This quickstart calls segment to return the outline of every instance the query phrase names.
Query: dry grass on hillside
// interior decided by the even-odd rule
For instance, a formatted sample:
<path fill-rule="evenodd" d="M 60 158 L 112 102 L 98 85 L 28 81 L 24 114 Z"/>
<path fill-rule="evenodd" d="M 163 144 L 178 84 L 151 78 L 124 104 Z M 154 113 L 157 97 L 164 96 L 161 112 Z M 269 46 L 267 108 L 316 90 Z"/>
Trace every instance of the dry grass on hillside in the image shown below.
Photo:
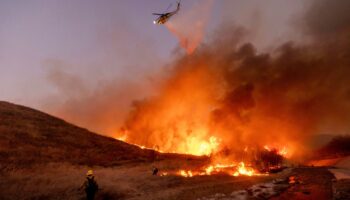
<path fill-rule="evenodd" d="M 8 170 L 14 168 L 25 168 L 37 163 L 60 162 L 64 162 L 81 165 L 117 166 L 126 162 L 147 161 L 154 157 L 155 153 L 149 150 L 143 150 L 138 147 L 107 137 L 93 133 L 85 129 L 77 127 L 62 120 L 32 109 L 4 102 L 0 102 L 0 170 Z"/>

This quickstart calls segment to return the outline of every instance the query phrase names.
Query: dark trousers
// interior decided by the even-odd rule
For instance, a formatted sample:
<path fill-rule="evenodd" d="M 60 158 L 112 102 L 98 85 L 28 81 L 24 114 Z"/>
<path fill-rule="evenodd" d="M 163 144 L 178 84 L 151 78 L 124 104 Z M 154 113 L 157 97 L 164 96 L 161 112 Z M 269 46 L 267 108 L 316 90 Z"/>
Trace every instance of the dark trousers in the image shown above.
<path fill-rule="evenodd" d="M 94 191 L 92 194 L 92 192 L 88 192 L 86 193 L 87 197 L 87 200 L 94 200 L 95 195 Z"/>

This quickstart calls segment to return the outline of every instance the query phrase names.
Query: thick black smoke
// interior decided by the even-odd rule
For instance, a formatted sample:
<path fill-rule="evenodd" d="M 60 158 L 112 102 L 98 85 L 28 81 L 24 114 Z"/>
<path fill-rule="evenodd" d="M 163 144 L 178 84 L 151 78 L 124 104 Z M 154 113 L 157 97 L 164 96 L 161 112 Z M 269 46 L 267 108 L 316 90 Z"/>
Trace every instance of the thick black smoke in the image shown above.
<path fill-rule="evenodd" d="M 239 42 L 244 32 L 242 28 L 231 28 L 225 27 L 210 43 L 203 45 L 192 55 L 180 58 L 173 66 L 173 72 L 168 81 L 159 92 L 159 96 L 138 103 L 127 119 L 124 127 L 129 141 L 150 146 L 166 144 L 165 150 L 177 149 L 181 142 L 193 137 L 198 137 L 195 130 L 200 122 L 208 130 L 206 134 L 201 134 L 199 138 L 208 138 L 213 135 L 224 140 L 223 145 L 229 148 L 242 148 L 246 145 L 262 145 L 272 143 L 276 145 L 287 144 L 301 151 L 306 142 L 312 135 L 325 132 L 340 133 L 348 133 L 349 129 L 350 111 L 350 24 L 349 0 L 335 1 L 320 0 L 313 3 L 304 18 L 304 25 L 303 30 L 306 36 L 312 38 L 312 42 L 297 45 L 289 41 L 277 47 L 273 52 L 265 53 L 258 53 L 253 44 Z M 169 117 L 166 112 L 185 104 L 186 109 L 179 109 Z M 197 120 L 196 113 L 204 113 L 209 118 Z M 197 111 L 206 105 L 209 110 L 203 111 Z M 196 95 L 197 92 L 206 94 L 201 96 Z M 193 98 L 187 96 L 193 91 Z"/>

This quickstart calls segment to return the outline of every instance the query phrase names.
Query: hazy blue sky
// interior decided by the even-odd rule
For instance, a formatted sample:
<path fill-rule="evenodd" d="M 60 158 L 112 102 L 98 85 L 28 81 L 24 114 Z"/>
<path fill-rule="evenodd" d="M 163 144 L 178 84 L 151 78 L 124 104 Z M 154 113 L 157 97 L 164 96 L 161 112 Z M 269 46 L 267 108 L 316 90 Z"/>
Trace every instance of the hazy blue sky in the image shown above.
<path fill-rule="evenodd" d="M 97 88 L 101 82 L 108 80 L 115 80 L 142 79 L 145 71 L 156 71 L 162 68 L 163 63 L 171 61 L 171 55 L 178 46 L 178 40 L 165 27 L 153 25 L 154 16 L 150 13 L 164 11 L 170 3 L 176 4 L 174 0 L 55 0 L 0 0 L 0 99 L 39 108 L 43 107 L 47 99 L 54 98 L 65 98 L 66 94 L 55 85 L 50 79 L 50 74 L 57 67 L 79 79 L 86 85 Z M 292 31 L 291 25 L 305 6 L 302 0 L 215 0 L 210 14 L 210 21 L 207 26 L 205 39 L 216 31 L 219 25 L 225 22 L 235 23 L 243 25 L 254 30 L 255 34 L 252 40 L 257 46 L 263 49 L 274 43 L 299 37 L 297 32 Z M 207 0 L 182 0 L 183 8 L 179 14 L 190 11 L 193 6 Z"/>

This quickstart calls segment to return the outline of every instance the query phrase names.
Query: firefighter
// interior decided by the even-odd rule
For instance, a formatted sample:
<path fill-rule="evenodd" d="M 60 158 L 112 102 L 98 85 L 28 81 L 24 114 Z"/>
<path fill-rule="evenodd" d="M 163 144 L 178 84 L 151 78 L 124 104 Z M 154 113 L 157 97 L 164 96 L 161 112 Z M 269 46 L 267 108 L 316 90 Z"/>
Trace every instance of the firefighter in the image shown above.
<path fill-rule="evenodd" d="M 86 193 L 87 200 L 94 200 L 95 195 L 98 190 L 98 185 L 96 181 L 94 180 L 93 171 L 89 169 L 86 175 L 86 179 L 82 186 L 84 189 Z"/>
<path fill-rule="evenodd" d="M 152 171 L 152 175 L 154 175 L 154 176 L 158 174 L 159 170 L 157 167 L 153 167 Z"/>

